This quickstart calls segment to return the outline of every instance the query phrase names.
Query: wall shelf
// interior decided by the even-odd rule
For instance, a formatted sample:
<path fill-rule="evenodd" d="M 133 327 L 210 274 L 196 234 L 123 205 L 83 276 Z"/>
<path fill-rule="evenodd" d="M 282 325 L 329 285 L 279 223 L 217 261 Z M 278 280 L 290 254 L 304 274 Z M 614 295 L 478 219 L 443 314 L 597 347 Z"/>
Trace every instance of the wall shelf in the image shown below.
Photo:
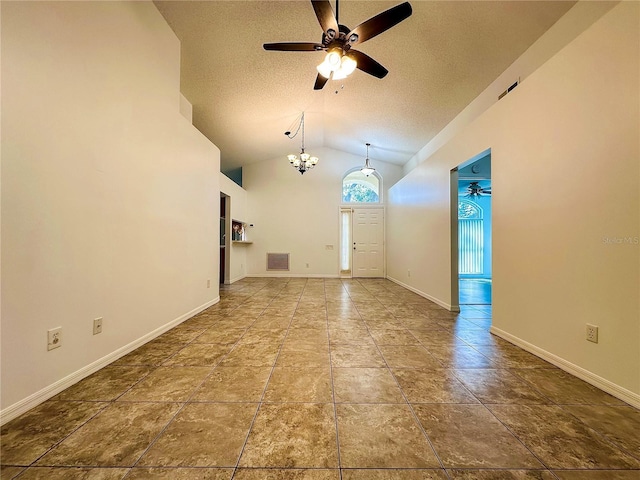
<path fill-rule="evenodd" d="M 233 240 L 232 243 L 235 244 L 250 244 L 254 243 L 252 241 L 240 240 Z"/>

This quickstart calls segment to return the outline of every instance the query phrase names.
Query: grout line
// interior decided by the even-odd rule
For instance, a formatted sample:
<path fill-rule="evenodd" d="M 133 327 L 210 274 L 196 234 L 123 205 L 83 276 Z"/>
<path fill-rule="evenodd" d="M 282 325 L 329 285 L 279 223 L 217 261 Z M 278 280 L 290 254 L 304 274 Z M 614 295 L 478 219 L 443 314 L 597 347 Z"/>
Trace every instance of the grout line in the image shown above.
<path fill-rule="evenodd" d="M 438 462 L 440 464 L 440 468 L 444 471 L 448 478 L 450 478 L 440 457 L 418 418 L 416 413 L 401 387 L 399 382 L 381 351 L 377 342 L 373 338 L 374 344 L 385 364 L 387 369 L 392 376 L 406 404 L 409 408 L 414 421 L 417 425 L 426 440 Z M 370 335 L 370 330 L 364 321 L 365 325 Z"/>
<path fill-rule="evenodd" d="M 293 313 L 292 314 L 284 336 L 281 342 L 277 353 L 274 359 L 272 367 L 262 392 L 258 405 L 248 429 L 243 444 L 241 448 L 235 465 L 233 468 L 232 478 L 235 477 L 237 471 L 243 454 L 258 415 L 264 403 L 264 398 L 270 382 L 278 360 L 292 324 L 294 316 L 304 292 L 304 287 L 303 287 L 297 302 Z M 269 303 L 270 306 L 277 297 L 277 293 Z M 268 305 L 263 311 L 267 309 Z"/>

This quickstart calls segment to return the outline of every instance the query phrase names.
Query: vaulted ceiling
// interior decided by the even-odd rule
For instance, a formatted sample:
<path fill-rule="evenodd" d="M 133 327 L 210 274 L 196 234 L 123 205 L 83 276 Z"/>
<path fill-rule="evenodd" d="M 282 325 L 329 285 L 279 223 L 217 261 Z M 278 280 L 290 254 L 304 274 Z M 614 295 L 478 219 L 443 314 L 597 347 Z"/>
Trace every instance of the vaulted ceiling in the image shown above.
<path fill-rule="evenodd" d="M 317 65 L 324 59 L 324 52 L 289 52 L 265 51 L 261 45 L 272 42 L 321 42 L 322 32 L 310 1 L 246 1 L 155 1 L 156 5 L 181 42 L 181 91 L 193 106 L 193 124 L 221 150 L 221 170 L 226 171 L 255 162 L 297 152 L 300 138 L 289 140 L 283 132 L 295 129 L 301 113 L 305 112 L 307 151 L 324 146 L 364 157 L 369 142 L 371 159 L 402 165 L 424 146 L 565 13 L 574 5 L 572 1 L 411 1 L 414 13 L 403 22 L 357 47 L 390 70 L 386 78 L 378 79 L 358 70 L 343 81 L 329 81 L 323 90 L 313 91 Z M 353 28 L 369 18 L 402 2 L 341 0 L 339 6 L 339 23 Z"/>

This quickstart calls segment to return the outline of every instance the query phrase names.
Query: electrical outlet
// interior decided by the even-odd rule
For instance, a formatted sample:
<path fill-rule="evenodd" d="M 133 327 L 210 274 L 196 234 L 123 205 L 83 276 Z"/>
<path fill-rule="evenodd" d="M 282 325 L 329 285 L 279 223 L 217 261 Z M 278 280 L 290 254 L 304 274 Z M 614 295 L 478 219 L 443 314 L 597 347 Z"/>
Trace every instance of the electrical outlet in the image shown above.
<path fill-rule="evenodd" d="M 599 327 L 594 325 L 588 324 L 586 324 L 586 340 L 587 340 L 594 343 L 598 343 L 598 329 Z"/>
<path fill-rule="evenodd" d="M 96 335 L 102 333 L 103 319 L 104 318 L 100 317 L 93 320 L 93 335 Z"/>
<path fill-rule="evenodd" d="M 411 277 L 411 271 L 410 268 L 407 272 L 409 273 L 407 273 L 408 277 Z"/>
<path fill-rule="evenodd" d="M 306 268 L 309 268 L 309 263 L 306 263 Z"/>
<path fill-rule="evenodd" d="M 58 348 L 62 345 L 62 327 L 56 327 L 56 328 L 48 330 L 47 335 L 47 350 L 52 350 Z"/>
<path fill-rule="evenodd" d="M 207 281 L 207 288 L 210 288 L 211 281 L 209 278 Z"/>

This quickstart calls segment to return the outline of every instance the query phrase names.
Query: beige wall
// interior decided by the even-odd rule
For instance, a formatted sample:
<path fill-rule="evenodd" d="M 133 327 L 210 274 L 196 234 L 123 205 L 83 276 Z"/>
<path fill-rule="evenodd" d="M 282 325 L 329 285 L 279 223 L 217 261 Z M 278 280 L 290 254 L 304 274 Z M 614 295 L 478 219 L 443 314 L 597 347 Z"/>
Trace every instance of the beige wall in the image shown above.
<path fill-rule="evenodd" d="M 640 248 L 636 239 L 640 236 L 639 65 L 639 3 L 623 1 L 533 73 L 521 85 L 462 130 L 390 190 L 387 228 L 389 275 L 445 303 L 451 303 L 449 171 L 489 147 L 492 153 L 494 310 L 494 331 L 636 405 L 640 405 Z M 595 344 L 585 341 L 585 323 L 600 326 L 600 342 Z M 412 225 L 412 235 L 399 235 L 402 225 Z M 607 239 L 631 238 L 631 243 L 610 243 Z"/>
<path fill-rule="evenodd" d="M 247 204 L 251 222 L 256 226 L 248 231 L 254 245 L 248 246 L 247 255 L 248 275 L 278 275 L 278 272 L 266 272 L 266 252 L 281 253 L 290 253 L 290 263 L 291 271 L 283 274 L 293 276 L 339 276 L 339 207 L 341 203 L 342 179 L 345 173 L 352 168 L 364 165 L 364 156 L 356 156 L 326 148 L 314 149 L 309 147 L 308 152 L 318 156 L 320 160 L 316 168 L 302 175 L 290 166 L 285 156 L 243 167 L 243 185 L 248 194 Z M 383 186 L 385 190 L 400 178 L 402 167 L 372 160 L 372 165 L 383 175 Z M 333 250 L 327 250 L 327 245 L 333 246 Z M 384 191 L 383 200 L 387 197 Z"/>
<path fill-rule="evenodd" d="M 147 339 L 217 300 L 217 216 L 219 197 L 219 151 L 179 114 L 179 42 L 151 2 L 2 2 L 2 404 L 3 422 L 120 355 L 137 342 Z M 63 347 L 47 352 L 47 329 L 63 327 Z M 96 316 L 104 319 L 103 333 L 93 337 L 91 324 Z M 206 288 L 207 279 L 213 279 L 211 288 Z"/>

